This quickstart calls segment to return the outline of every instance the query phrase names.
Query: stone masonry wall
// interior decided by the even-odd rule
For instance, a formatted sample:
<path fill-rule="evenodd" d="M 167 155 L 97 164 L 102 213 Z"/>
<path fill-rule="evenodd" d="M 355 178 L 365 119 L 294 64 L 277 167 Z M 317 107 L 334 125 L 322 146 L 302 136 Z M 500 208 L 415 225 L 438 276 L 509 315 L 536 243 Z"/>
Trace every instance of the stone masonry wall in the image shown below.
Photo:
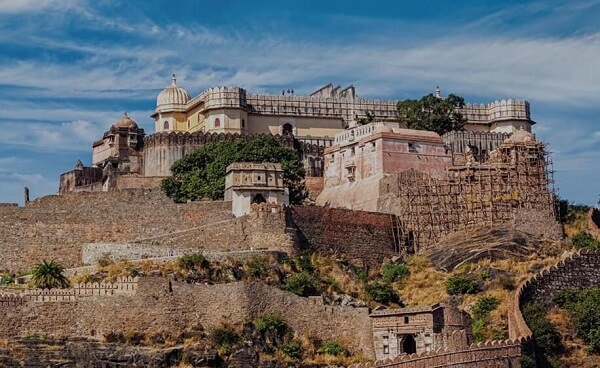
<path fill-rule="evenodd" d="M 67 267 L 81 266 L 81 245 L 85 243 L 98 242 L 130 242 L 140 239 L 169 234 L 179 231 L 231 219 L 231 203 L 222 201 L 214 202 L 197 202 L 185 204 L 176 204 L 158 190 L 122 190 L 124 191 L 85 193 L 73 193 L 57 196 L 49 196 L 38 199 L 23 207 L 0 207 L 0 268 L 15 272 L 29 267 L 43 259 L 56 259 Z"/>
<path fill-rule="evenodd" d="M 328 208 L 317 206 L 291 206 L 291 219 L 298 229 L 299 241 L 301 246 L 316 251 L 333 254 L 339 256 L 344 255 L 350 259 L 359 259 L 372 266 L 379 266 L 384 258 L 396 255 L 393 233 L 393 215 L 387 214 Z"/>
<path fill-rule="evenodd" d="M 31 335 L 54 337 L 100 337 L 109 332 L 139 332 L 148 337 L 164 331 L 176 336 L 187 328 L 200 325 L 209 330 L 220 326 L 224 322 L 235 326 L 264 315 L 279 314 L 300 334 L 309 334 L 324 340 L 337 340 L 353 352 L 362 352 L 368 358 L 374 358 L 371 336 L 371 328 L 367 308 L 335 307 L 322 305 L 309 298 L 303 298 L 264 284 L 239 282 L 215 285 L 197 285 L 171 281 L 164 278 L 139 278 L 136 294 L 107 296 L 93 295 L 76 301 L 64 302 L 30 302 L 19 305 L 0 305 L 3 317 L 0 321 L 0 338 L 12 338 Z"/>

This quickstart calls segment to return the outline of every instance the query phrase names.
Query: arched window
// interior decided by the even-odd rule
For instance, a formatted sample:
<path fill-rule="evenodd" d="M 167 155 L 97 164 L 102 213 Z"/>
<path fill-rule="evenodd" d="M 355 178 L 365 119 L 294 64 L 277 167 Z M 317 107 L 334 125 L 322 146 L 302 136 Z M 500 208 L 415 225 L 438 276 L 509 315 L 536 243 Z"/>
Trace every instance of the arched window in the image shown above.
<path fill-rule="evenodd" d="M 169 123 L 170 122 L 166 121 L 164 123 L 164 130 L 169 130 Z"/>
<path fill-rule="evenodd" d="M 220 127 L 220 119 L 218 118 L 216 118 L 214 122 L 214 126 L 216 127 Z"/>
<path fill-rule="evenodd" d="M 244 127 L 245 127 L 245 119 L 242 119 L 241 122 L 241 126 Z"/>

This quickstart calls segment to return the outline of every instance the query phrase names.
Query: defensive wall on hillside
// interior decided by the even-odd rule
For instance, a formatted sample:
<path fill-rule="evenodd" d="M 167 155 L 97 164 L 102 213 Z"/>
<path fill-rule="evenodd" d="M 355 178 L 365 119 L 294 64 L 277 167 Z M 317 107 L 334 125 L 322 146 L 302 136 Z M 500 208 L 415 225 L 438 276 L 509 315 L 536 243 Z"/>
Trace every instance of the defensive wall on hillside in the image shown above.
<path fill-rule="evenodd" d="M 231 220 L 231 203 L 222 201 L 214 202 L 197 202 L 185 204 L 176 204 L 158 190 L 128 190 L 123 191 L 88 193 L 72 193 L 65 195 L 44 197 L 31 202 L 24 207 L 0 207 L 0 268 L 15 272 L 27 268 L 44 259 L 57 259 L 66 267 L 81 266 L 81 245 L 85 243 L 102 242 L 126 242 L 168 234 L 226 220 Z"/>
<path fill-rule="evenodd" d="M 383 260 L 399 254 L 394 235 L 395 216 L 388 214 L 340 209 L 317 206 L 290 206 L 290 220 L 298 229 L 298 239 L 300 247 L 311 250 L 334 255 L 339 257 L 343 256 L 351 260 L 359 260 L 369 265 L 379 267 Z"/>
<path fill-rule="evenodd" d="M 537 275 L 520 285 L 511 298 L 508 311 L 509 339 L 504 341 L 490 341 L 483 343 L 474 344 L 466 348 L 455 351 L 437 351 L 420 354 L 403 355 L 392 359 L 370 363 L 354 364 L 351 368 L 372 368 L 376 367 L 397 368 L 506 368 L 521 367 L 519 359 L 523 354 L 532 355 L 534 338 L 522 315 L 522 307 L 531 301 L 547 303 L 551 303 L 555 293 L 566 288 L 575 288 L 580 289 L 600 285 L 600 251 L 592 251 L 583 250 L 573 253 L 567 253 L 561 261 L 547 269 L 540 271 Z"/>
<path fill-rule="evenodd" d="M 111 332 L 124 333 L 139 332 L 149 338 L 157 334 L 165 333 L 176 337 L 190 327 L 201 326 L 207 330 L 219 327 L 224 323 L 237 326 L 265 315 L 280 314 L 295 331 L 322 339 L 338 341 L 354 353 L 363 352 L 366 357 L 374 358 L 368 309 L 324 305 L 313 298 L 304 298 L 265 284 L 240 282 L 212 285 L 197 285 L 171 281 L 166 278 L 147 278 L 137 280 L 133 292 L 104 295 L 92 294 L 65 300 L 58 296 L 66 291 L 50 290 L 43 299 L 14 301 L 15 296 L 5 297 L 5 302 L 0 303 L 0 307 L 3 317 L 0 321 L 0 338 L 14 338 L 24 336 L 71 337 L 100 337 Z"/>

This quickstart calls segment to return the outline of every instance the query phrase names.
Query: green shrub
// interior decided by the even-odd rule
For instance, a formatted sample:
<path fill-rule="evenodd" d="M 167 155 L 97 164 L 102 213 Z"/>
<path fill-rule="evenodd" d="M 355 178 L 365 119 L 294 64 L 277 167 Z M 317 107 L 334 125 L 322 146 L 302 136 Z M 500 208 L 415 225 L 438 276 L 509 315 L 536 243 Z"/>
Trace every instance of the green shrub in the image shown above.
<path fill-rule="evenodd" d="M 192 253 L 188 254 L 185 254 L 177 259 L 177 263 L 179 267 L 188 271 L 196 271 L 207 268 L 209 265 L 209 263 L 204 256 L 200 253 Z"/>
<path fill-rule="evenodd" d="M 535 368 L 536 366 L 535 361 L 528 356 L 521 356 L 519 359 L 519 360 L 521 367 L 522 368 Z"/>
<path fill-rule="evenodd" d="M 297 295 L 306 297 L 317 293 L 317 279 L 313 276 L 307 272 L 302 272 L 300 273 L 291 275 L 286 279 L 282 289 L 293 293 Z"/>
<path fill-rule="evenodd" d="M 2 285 L 9 285 L 14 283 L 14 278 L 9 274 L 0 274 L 1 282 Z"/>
<path fill-rule="evenodd" d="M 542 354 L 548 357 L 553 354 L 561 352 L 563 348 L 561 341 L 560 336 L 555 327 L 549 320 L 547 316 L 547 307 L 540 303 L 531 303 L 524 306 L 523 311 L 523 316 L 527 324 L 530 328 L 534 335 L 537 347 L 540 349 Z"/>
<path fill-rule="evenodd" d="M 582 231 L 574 235 L 571 239 L 571 243 L 576 247 L 582 249 L 600 249 L 600 241 L 596 239 L 590 234 L 584 231 Z"/>
<path fill-rule="evenodd" d="M 470 276 L 465 274 L 457 275 L 451 277 L 446 281 L 445 286 L 448 294 L 452 295 L 475 294 L 481 291 L 481 287 L 478 281 L 474 278 Z"/>
<path fill-rule="evenodd" d="M 343 354 L 344 350 L 342 346 L 337 342 L 333 341 L 326 341 L 321 343 L 317 351 L 318 353 L 323 354 L 327 354 L 335 356 L 339 356 Z"/>
<path fill-rule="evenodd" d="M 600 352 L 600 312 L 600 288 L 589 288 L 580 291 L 571 289 L 567 289 L 557 293 L 554 299 L 558 305 L 566 309 L 569 314 L 571 322 L 578 335 L 588 344 L 591 351 Z"/>
<path fill-rule="evenodd" d="M 287 344 L 283 344 L 281 347 L 281 351 L 290 358 L 295 360 L 300 359 L 301 355 L 301 348 L 299 344 L 295 342 L 292 342 Z"/>
<path fill-rule="evenodd" d="M 396 302 L 398 299 L 398 295 L 389 283 L 383 282 L 374 282 L 365 285 L 365 291 L 371 300 L 384 304 L 388 304 L 391 302 Z"/>
<path fill-rule="evenodd" d="M 264 316 L 255 320 L 254 323 L 255 329 L 260 333 L 264 333 L 268 331 L 273 333 L 280 337 L 281 337 L 289 330 L 289 326 L 286 322 L 281 316 L 277 315 L 271 315 L 267 316 Z"/>
<path fill-rule="evenodd" d="M 484 319 L 488 316 L 490 312 L 496 309 L 500 304 L 500 300 L 496 297 L 484 295 L 479 298 L 474 305 L 472 309 L 472 314 L 474 318 L 479 319 Z"/>
<path fill-rule="evenodd" d="M 472 331 L 474 339 L 477 342 L 483 342 L 487 340 L 486 335 L 486 321 L 483 319 L 474 319 L 472 325 Z"/>
<path fill-rule="evenodd" d="M 409 269 L 407 265 L 403 264 L 395 264 L 392 263 L 385 265 L 382 271 L 383 279 L 385 282 L 389 283 L 401 280 L 409 275 Z"/>
<path fill-rule="evenodd" d="M 245 265 L 248 272 L 252 277 L 261 279 L 267 275 L 268 263 L 263 257 L 255 256 L 248 260 Z"/>

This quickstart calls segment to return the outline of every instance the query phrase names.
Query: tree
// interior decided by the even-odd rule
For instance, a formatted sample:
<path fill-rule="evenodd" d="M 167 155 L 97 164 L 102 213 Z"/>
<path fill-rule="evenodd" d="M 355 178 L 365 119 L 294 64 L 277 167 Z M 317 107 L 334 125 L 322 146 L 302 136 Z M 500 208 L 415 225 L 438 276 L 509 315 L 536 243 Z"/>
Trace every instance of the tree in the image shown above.
<path fill-rule="evenodd" d="M 426 130 L 435 132 L 441 135 L 447 132 L 455 130 L 462 130 L 467 120 L 457 109 L 464 106 L 464 98 L 451 94 L 446 98 L 440 98 L 430 94 L 422 97 L 420 100 L 411 100 L 409 99 L 397 102 L 397 106 L 400 118 L 405 120 L 409 129 Z"/>
<path fill-rule="evenodd" d="M 65 269 L 62 265 L 55 260 L 47 261 L 43 259 L 42 263 L 37 264 L 31 269 L 32 273 L 30 283 L 35 287 L 44 289 L 61 288 L 65 288 L 69 287 L 69 280 L 63 273 Z"/>
<path fill-rule="evenodd" d="M 296 152 L 284 146 L 273 136 L 264 134 L 253 137 L 249 140 L 222 141 L 206 144 L 195 152 L 176 161 L 171 168 L 173 176 L 162 181 L 162 187 L 166 194 L 177 202 L 183 202 L 206 198 L 214 200 L 222 199 L 224 194 L 226 167 L 233 162 L 264 162 L 281 163 L 284 182 L 290 190 L 290 203 L 300 203 L 305 197 L 305 192 L 301 181 L 304 177 L 304 168 Z"/>

